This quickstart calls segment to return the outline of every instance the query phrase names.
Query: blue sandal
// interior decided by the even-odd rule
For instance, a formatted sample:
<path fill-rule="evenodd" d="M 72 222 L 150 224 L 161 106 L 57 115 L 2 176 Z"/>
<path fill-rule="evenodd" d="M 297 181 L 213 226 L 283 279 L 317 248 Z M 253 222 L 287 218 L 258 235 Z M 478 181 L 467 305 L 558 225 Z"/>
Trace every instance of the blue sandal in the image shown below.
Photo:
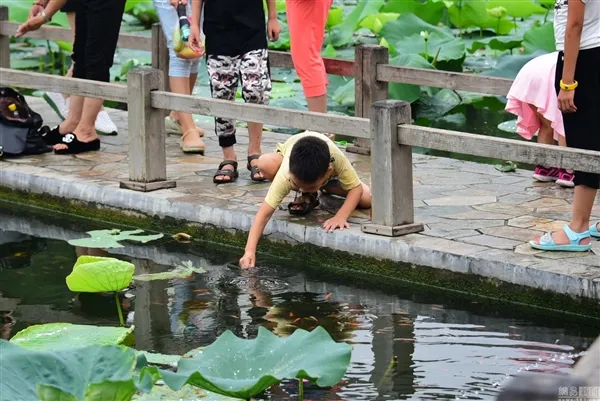
<path fill-rule="evenodd" d="M 590 228 L 589 233 L 590 231 L 590 236 L 596 238 L 600 238 L 600 232 L 598 229 L 598 224 L 600 224 L 600 223 L 596 224 L 593 224 Z"/>
<path fill-rule="evenodd" d="M 547 233 L 542 236 L 537 245 L 534 241 L 530 241 L 529 244 L 532 248 L 540 250 L 549 251 L 585 252 L 591 250 L 591 244 L 584 245 L 580 244 L 582 240 L 590 238 L 590 231 L 579 233 L 574 232 L 567 224 L 563 229 L 570 241 L 569 244 L 562 245 L 556 244 L 552 237 L 552 233 Z"/>

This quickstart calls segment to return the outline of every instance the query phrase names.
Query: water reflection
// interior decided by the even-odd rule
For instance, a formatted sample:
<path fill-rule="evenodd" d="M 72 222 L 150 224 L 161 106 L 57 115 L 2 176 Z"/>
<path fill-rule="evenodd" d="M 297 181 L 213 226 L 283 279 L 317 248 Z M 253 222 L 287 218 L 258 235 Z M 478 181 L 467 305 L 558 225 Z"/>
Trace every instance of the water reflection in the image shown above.
<path fill-rule="evenodd" d="M 564 374 L 570 370 L 578 353 L 589 345 L 596 333 L 583 324 L 566 326 L 560 319 L 525 319 L 510 311 L 423 293 L 407 286 L 388 293 L 374 288 L 362 288 L 361 282 L 348 285 L 288 266 L 278 266 L 267 261 L 261 269 L 243 272 L 231 265 L 238 255 L 166 243 L 156 247 L 130 245 L 109 252 L 71 247 L 62 240 L 81 236 L 71 228 L 35 225 L 12 216 L 0 215 L 0 233 L 2 240 L 2 269 L 0 273 L 0 335 L 5 339 L 31 324 L 56 321 L 85 324 L 116 325 L 118 321 L 112 298 L 99 294 L 73 294 L 66 288 L 65 279 L 78 255 L 109 255 L 131 261 L 135 266 L 136 274 L 159 273 L 188 260 L 208 272 L 166 281 L 139 281 L 119 296 L 130 325 L 135 323 L 137 348 L 161 353 L 182 354 L 193 348 L 209 345 L 225 330 L 231 330 L 240 337 L 253 338 L 261 325 L 281 336 L 287 336 L 298 328 L 310 330 L 319 325 L 324 327 L 336 341 L 347 341 L 353 345 L 351 365 L 343 381 L 331 389 L 306 388 L 305 400 L 405 400 L 468 399 L 491 400 L 508 378 L 523 369 Z M 298 390 L 296 382 L 286 382 L 267 394 L 273 400 L 293 400 Z M 35 237 L 44 234 L 45 240 Z"/>

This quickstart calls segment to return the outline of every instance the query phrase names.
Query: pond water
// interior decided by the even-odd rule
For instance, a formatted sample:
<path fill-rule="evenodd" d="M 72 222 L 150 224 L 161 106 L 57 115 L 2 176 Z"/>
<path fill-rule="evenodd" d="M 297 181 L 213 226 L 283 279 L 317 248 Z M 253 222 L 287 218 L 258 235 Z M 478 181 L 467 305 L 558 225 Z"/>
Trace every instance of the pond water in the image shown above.
<path fill-rule="evenodd" d="M 398 285 L 383 290 L 362 280 L 338 279 L 301 265 L 261 258 L 259 270 L 243 272 L 235 265 L 240 251 L 211 243 L 180 244 L 169 239 L 143 245 L 131 245 L 109 251 L 71 246 L 65 240 L 84 237 L 83 231 L 114 226 L 90 221 L 40 218 L 30 212 L 9 212 L 12 208 L 2 206 L 0 216 L 0 308 L 3 318 L 0 334 L 6 340 L 29 325 L 52 322 L 105 325 L 119 325 L 112 296 L 70 293 L 64 281 L 79 255 L 108 255 L 132 262 L 136 268 L 136 274 L 161 272 L 187 261 L 207 271 L 180 279 L 137 282 L 121 297 L 128 325 L 134 323 L 137 349 L 169 354 L 182 354 L 196 347 L 209 345 L 226 329 L 242 337 L 253 338 L 260 325 L 283 337 L 299 327 L 309 330 L 320 324 L 338 341 L 345 341 L 353 345 L 351 364 L 343 381 L 331 389 L 307 388 L 305 400 L 427 400 L 452 399 L 493 400 L 501 387 L 513 375 L 524 370 L 565 374 L 569 372 L 579 353 L 590 345 L 598 331 L 584 322 L 567 321 L 558 315 L 521 315 L 512 308 L 476 299 L 457 299 L 451 294 L 431 293 L 416 285 Z M 270 400 L 295 400 L 296 384 L 286 382 L 264 395 Z"/>

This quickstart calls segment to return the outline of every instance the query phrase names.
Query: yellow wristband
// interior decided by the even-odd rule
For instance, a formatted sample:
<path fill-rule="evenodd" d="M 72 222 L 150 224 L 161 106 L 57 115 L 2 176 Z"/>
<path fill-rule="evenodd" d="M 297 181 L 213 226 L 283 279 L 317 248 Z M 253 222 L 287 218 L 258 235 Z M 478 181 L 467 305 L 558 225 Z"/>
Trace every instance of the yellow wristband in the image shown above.
<path fill-rule="evenodd" d="M 576 89 L 578 85 L 578 82 L 574 80 L 572 84 L 565 84 L 561 78 L 560 84 L 560 88 L 563 90 L 567 91 L 571 91 Z"/>

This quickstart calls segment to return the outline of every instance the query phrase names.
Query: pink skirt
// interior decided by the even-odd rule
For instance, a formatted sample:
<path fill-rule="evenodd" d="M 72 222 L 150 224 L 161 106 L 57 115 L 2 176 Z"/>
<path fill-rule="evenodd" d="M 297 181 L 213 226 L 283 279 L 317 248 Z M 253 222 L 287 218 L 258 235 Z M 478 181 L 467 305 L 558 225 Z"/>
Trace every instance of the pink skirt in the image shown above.
<path fill-rule="evenodd" d="M 562 115 L 558 107 L 557 96 L 555 89 L 555 74 L 558 57 L 558 51 L 537 57 L 523 66 L 513 83 L 507 97 L 507 103 L 505 109 L 509 112 L 517 116 L 517 133 L 527 139 L 531 139 L 540 130 L 541 122 L 530 105 L 534 106 L 540 114 L 550 121 L 554 132 L 554 139 L 558 141 L 558 135 L 565 137 Z"/>

